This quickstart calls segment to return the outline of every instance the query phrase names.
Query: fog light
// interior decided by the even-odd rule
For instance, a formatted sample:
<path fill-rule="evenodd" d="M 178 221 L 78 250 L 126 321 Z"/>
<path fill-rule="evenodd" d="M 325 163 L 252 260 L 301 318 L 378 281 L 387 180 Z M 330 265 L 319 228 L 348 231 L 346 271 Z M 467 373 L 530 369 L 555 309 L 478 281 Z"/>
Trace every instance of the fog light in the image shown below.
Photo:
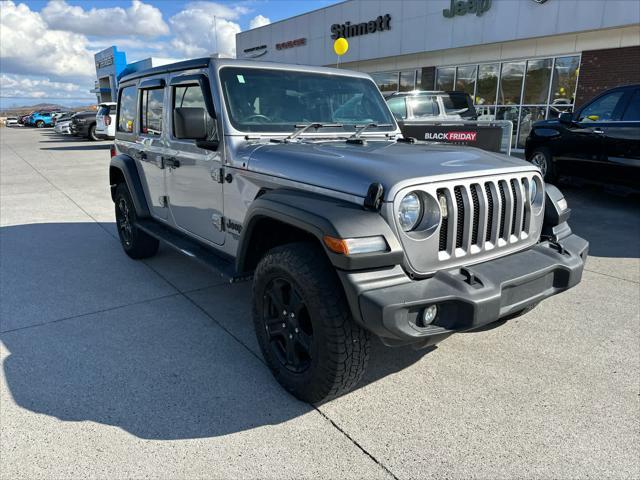
<path fill-rule="evenodd" d="M 437 305 L 432 305 L 428 307 L 423 311 L 423 323 L 424 325 L 428 325 L 432 323 L 435 319 L 437 315 L 438 312 Z"/>

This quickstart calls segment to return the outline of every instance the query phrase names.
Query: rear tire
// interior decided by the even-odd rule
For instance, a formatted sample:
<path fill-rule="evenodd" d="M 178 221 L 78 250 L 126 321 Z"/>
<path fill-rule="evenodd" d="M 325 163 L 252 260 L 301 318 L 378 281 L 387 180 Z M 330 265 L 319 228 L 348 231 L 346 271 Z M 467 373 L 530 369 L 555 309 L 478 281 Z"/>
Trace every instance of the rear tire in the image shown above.
<path fill-rule="evenodd" d="M 254 275 L 253 292 L 253 318 L 257 339 L 267 364 L 278 382 L 288 391 L 302 401 L 314 403 L 334 398 L 351 390 L 361 379 L 368 363 L 370 344 L 370 334 L 354 322 L 339 280 L 335 272 L 320 249 L 310 243 L 292 243 L 272 249 L 261 260 Z"/>
<path fill-rule="evenodd" d="M 44 126 L 44 121 L 40 120 L 38 120 L 35 125 L 36 125 L 37 128 L 43 128 Z"/>
<path fill-rule="evenodd" d="M 545 181 L 551 183 L 555 182 L 557 178 L 555 164 L 549 149 L 542 147 L 538 147 L 529 155 L 529 162 L 539 168 Z"/>
<path fill-rule="evenodd" d="M 138 228 L 136 225 L 137 218 L 134 205 L 127 187 L 125 183 L 121 183 L 116 187 L 115 202 L 115 208 L 116 224 L 121 244 L 127 255 L 134 259 L 142 259 L 152 257 L 157 253 L 159 246 L 159 241 Z"/>
<path fill-rule="evenodd" d="M 100 139 L 96 136 L 95 132 L 96 126 L 97 125 L 93 124 L 89 127 L 88 134 L 88 138 L 92 141 L 97 141 Z"/>

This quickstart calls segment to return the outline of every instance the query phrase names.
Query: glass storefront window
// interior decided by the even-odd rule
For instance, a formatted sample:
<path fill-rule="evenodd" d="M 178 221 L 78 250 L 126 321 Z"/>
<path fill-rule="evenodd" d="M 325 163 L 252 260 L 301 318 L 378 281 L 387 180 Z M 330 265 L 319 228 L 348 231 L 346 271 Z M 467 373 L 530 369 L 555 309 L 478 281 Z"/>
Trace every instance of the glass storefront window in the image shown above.
<path fill-rule="evenodd" d="M 391 91 L 393 92 L 398 91 L 398 72 L 378 72 L 376 73 L 372 73 L 370 74 L 374 81 L 378 87 L 382 92 L 387 92 Z"/>
<path fill-rule="evenodd" d="M 552 64 L 552 58 L 545 59 L 529 60 L 527 63 L 527 71 L 525 79 L 525 86 L 523 104 L 547 104 Z"/>
<path fill-rule="evenodd" d="M 502 68 L 498 102 L 502 105 L 516 105 L 520 103 L 521 92 L 525 66 L 525 62 L 509 62 L 502 64 Z"/>
<path fill-rule="evenodd" d="M 454 90 L 454 80 L 456 68 L 454 67 L 449 67 L 445 68 L 440 68 L 437 70 L 436 89 L 443 91 L 450 91 Z"/>
<path fill-rule="evenodd" d="M 478 73 L 478 82 L 475 103 L 478 105 L 494 105 L 496 101 L 496 95 L 498 83 L 499 68 L 499 64 L 485 64 L 479 66 Z"/>
<path fill-rule="evenodd" d="M 551 90 L 551 104 L 573 104 L 579 70 L 580 60 L 580 56 L 556 57 Z"/>
<path fill-rule="evenodd" d="M 404 71 L 400 71 L 400 78 L 399 91 L 409 91 L 414 90 L 415 84 L 415 70 L 408 70 Z"/>
<path fill-rule="evenodd" d="M 455 88 L 456 91 L 461 91 L 469 94 L 473 98 L 475 92 L 476 76 L 477 65 L 470 65 L 468 66 L 457 67 L 456 83 Z"/>
<path fill-rule="evenodd" d="M 561 112 L 572 111 L 579 72 L 580 55 L 567 56 L 512 60 L 507 62 L 450 66 L 437 68 L 425 67 L 417 71 L 417 86 L 429 91 L 435 71 L 435 89 L 448 91 L 453 90 L 468 93 L 472 98 L 480 120 L 510 120 L 513 124 L 512 147 L 522 148 L 529 133 L 533 122 L 547 118 L 557 118 Z"/>
<path fill-rule="evenodd" d="M 518 135 L 518 148 L 524 148 L 526 139 L 531 130 L 533 123 L 545 119 L 546 107 L 522 106 L 521 110 L 519 123 L 520 127 Z"/>
<path fill-rule="evenodd" d="M 508 106 L 506 107 L 498 107 L 496 110 L 496 120 L 508 120 L 512 122 L 513 126 L 511 144 L 515 147 L 515 141 L 517 133 L 519 121 L 519 106 Z"/>

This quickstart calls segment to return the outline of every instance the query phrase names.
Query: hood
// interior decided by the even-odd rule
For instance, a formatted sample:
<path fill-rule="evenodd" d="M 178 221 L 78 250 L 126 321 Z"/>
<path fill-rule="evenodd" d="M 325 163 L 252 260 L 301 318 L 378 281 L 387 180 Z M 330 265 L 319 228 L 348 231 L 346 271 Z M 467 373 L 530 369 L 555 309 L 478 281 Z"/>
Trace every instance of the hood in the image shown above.
<path fill-rule="evenodd" d="M 364 197 L 371 183 L 378 182 L 384 186 L 386 201 L 392 199 L 400 188 L 441 180 L 536 169 L 531 164 L 523 160 L 470 147 L 421 143 L 413 144 L 369 140 L 366 145 L 352 145 L 343 141 L 275 143 L 255 145 L 248 154 L 249 159 L 248 170 L 354 195 Z"/>

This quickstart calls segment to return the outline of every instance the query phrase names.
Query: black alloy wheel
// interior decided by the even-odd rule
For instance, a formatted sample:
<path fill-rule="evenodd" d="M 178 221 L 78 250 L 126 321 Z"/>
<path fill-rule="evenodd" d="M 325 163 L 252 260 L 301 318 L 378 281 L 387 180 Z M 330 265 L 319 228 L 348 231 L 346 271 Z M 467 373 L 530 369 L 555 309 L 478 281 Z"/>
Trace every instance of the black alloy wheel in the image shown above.
<path fill-rule="evenodd" d="M 301 373 L 308 369 L 312 361 L 313 330 L 306 304 L 300 292 L 290 281 L 284 278 L 274 278 L 267 286 L 265 290 L 262 315 L 269 341 L 269 347 L 282 366 L 293 373 Z"/>
<path fill-rule="evenodd" d="M 116 188 L 114 199 L 116 223 L 121 244 L 128 256 L 135 259 L 149 258 L 157 253 L 159 246 L 159 241 L 145 232 L 139 229 L 136 225 L 137 218 L 134 204 L 126 184 L 120 183 Z"/>
<path fill-rule="evenodd" d="M 133 236 L 131 219 L 131 215 L 128 204 L 125 198 L 122 196 L 117 199 L 116 212 L 116 221 L 123 245 L 127 248 L 131 246 Z"/>

